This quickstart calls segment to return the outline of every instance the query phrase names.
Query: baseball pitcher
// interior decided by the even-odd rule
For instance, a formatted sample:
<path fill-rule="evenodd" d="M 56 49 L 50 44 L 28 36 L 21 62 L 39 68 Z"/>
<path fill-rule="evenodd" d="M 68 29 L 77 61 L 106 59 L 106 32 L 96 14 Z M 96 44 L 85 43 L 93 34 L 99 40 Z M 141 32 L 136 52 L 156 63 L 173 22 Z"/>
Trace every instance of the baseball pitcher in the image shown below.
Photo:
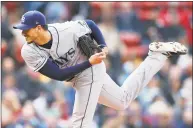
<path fill-rule="evenodd" d="M 149 45 L 149 52 L 147 57 L 140 65 L 125 81 L 120 88 L 109 76 L 106 72 L 105 65 L 103 61 L 108 53 L 108 49 L 104 40 L 102 33 L 94 22 L 90 20 L 73 21 L 62 23 L 46 24 L 46 18 L 41 12 L 35 11 L 29 11 L 24 14 L 21 19 L 21 23 L 13 27 L 13 28 L 22 30 L 22 34 L 25 38 L 27 43 L 24 44 L 21 51 L 21 54 L 27 65 L 33 70 L 56 80 L 65 81 L 69 81 L 73 83 L 73 87 L 76 91 L 74 107 L 70 125 L 69 128 L 92 128 L 91 124 L 92 122 L 97 103 L 99 103 L 117 110 L 125 110 L 131 102 L 135 99 L 140 92 L 148 83 L 151 79 L 161 68 L 167 58 L 175 54 L 177 55 L 186 54 L 187 50 L 184 46 L 176 42 L 154 42 Z"/>

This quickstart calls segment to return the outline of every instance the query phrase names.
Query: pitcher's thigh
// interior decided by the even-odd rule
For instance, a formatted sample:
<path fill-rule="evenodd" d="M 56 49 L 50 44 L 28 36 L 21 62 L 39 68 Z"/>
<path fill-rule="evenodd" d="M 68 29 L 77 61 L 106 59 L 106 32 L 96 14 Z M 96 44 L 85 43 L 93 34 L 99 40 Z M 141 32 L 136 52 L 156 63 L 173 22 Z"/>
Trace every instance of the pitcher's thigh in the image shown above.
<path fill-rule="evenodd" d="M 98 103 L 102 104 L 111 108 L 118 110 L 124 110 L 126 105 L 125 104 L 125 93 L 122 88 L 117 85 L 110 77 L 107 73 L 105 76 L 105 78 L 104 85 L 103 85 L 100 95 Z"/>
<path fill-rule="evenodd" d="M 71 119 L 71 124 L 70 128 L 90 128 L 92 123 L 93 118 L 96 107 L 100 93 L 101 92 L 102 84 L 101 82 L 94 82 L 89 85 L 86 85 L 79 87 L 76 88 L 75 100 L 73 112 Z"/>

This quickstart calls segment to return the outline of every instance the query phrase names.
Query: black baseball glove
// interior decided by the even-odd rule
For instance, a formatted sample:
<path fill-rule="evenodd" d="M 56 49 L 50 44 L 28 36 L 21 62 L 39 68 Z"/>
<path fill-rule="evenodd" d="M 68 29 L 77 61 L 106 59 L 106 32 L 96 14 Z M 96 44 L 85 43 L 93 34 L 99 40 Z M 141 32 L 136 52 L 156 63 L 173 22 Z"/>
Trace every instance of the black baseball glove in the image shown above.
<path fill-rule="evenodd" d="M 90 35 L 86 35 L 82 36 L 79 38 L 78 45 L 82 52 L 89 58 L 91 58 L 89 57 L 96 53 L 101 52 L 102 52 L 102 48 L 101 50 L 100 45 L 97 45 L 91 37 Z"/>

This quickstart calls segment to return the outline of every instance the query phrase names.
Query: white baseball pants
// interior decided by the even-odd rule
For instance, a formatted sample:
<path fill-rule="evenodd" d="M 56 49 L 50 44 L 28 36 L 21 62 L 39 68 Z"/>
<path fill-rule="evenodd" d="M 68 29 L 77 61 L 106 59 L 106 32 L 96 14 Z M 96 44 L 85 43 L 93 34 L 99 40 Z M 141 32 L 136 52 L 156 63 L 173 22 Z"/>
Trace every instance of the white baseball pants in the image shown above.
<path fill-rule="evenodd" d="M 87 69 L 81 73 L 78 77 L 74 79 L 74 87 L 76 91 L 74 107 L 70 125 L 69 128 L 92 128 L 92 126 L 91 126 L 94 114 L 97 104 L 98 103 L 99 103 L 117 110 L 122 110 L 126 109 L 131 102 L 132 101 L 137 97 L 139 93 L 148 83 L 152 78 L 161 68 L 164 64 L 164 62 L 168 58 L 160 53 L 153 53 L 153 54 L 146 57 L 146 58 L 135 71 L 132 74 L 131 73 L 120 88 L 109 76 L 106 72 L 106 69 L 104 63 L 92 66 L 91 68 Z"/>

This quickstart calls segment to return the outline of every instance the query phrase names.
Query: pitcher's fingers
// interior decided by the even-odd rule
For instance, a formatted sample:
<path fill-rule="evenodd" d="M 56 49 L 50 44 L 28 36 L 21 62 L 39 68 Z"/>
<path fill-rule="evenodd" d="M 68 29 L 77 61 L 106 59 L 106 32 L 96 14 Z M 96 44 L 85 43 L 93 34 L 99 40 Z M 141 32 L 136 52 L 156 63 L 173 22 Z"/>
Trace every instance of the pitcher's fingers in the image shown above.
<path fill-rule="evenodd" d="M 102 49 L 102 52 L 106 54 L 107 56 L 108 53 L 109 52 L 104 49 Z"/>
<path fill-rule="evenodd" d="M 101 53 L 96 53 L 97 56 L 103 56 L 104 54 L 104 52 L 99 52 Z"/>
<path fill-rule="evenodd" d="M 105 59 L 106 57 L 106 55 L 102 55 L 98 57 L 101 59 Z"/>
<path fill-rule="evenodd" d="M 100 51 L 99 56 L 105 56 L 107 55 L 103 52 L 101 52 Z"/>

